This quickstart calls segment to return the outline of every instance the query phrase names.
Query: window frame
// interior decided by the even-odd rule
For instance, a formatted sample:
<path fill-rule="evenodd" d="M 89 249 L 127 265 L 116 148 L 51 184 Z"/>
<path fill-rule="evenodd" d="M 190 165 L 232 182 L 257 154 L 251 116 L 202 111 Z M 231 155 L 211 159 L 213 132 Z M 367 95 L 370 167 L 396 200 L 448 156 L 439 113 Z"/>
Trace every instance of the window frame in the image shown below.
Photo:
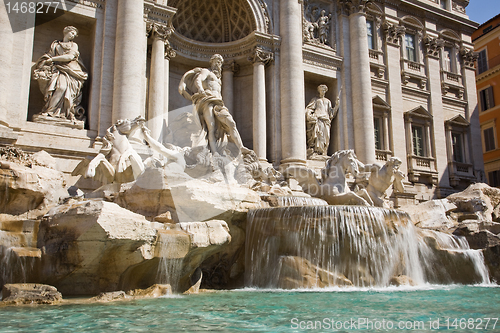
<path fill-rule="evenodd" d="M 463 132 L 451 130 L 451 137 L 452 141 L 451 143 L 452 149 L 451 153 L 453 162 L 462 163 L 466 163 L 465 144 L 465 136 Z M 457 154 L 456 155 L 457 149 L 456 150 L 455 138 L 458 137 L 459 139 L 459 150 L 461 159 L 459 160 L 456 158 Z"/>
<path fill-rule="evenodd" d="M 486 153 L 491 152 L 497 149 L 496 134 L 494 123 L 489 125 L 481 128 L 481 133 L 483 144 L 483 152 Z M 493 147 L 491 149 L 487 149 L 487 144 L 485 132 L 489 130 L 491 130 L 491 138 L 492 142 L 491 143 Z"/>
<path fill-rule="evenodd" d="M 484 49 L 477 51 L 478 56 L 477 61 L 477 73 L 478 75 L 488 71 L 489 68 L 488 57 L 487 47 L 484 48 Z M 483 62 L 484 60 L 484 64 Z"/>
<path fill-rule="evenodd" d="M 457 74 L 458 70 L 457 71 L 456 54 L 456 50 L 453 46 L 445 44 L 446 45 L 442 48 L 441 55 L 441 69 L 447 72 Z M 445 60 L 447 59 L 446 54 L 447 54 L 446 50 L 449 49 L 449 63 L 448 61 L 449 66 L 447 69 L 445 65 L 446 64 Z"/>
<path fill-rule="evenodd" d="M 404 59 L 412 62 L 419 63 L 417 48 L 417 35 L 414 33 L 405 33 L 404 40 L 404 49 L 403 54 L 404 52 Z M 412 48 L 413 58 L 415 59 L 410 59 L 409 54 L 409 49 L 407 41 L 407 37 L 409 37 L 410 35 L 413 39 L 413 44 Z"/>
<path fill-rule="evenodd" d="M 500 187 L 500 170 L 492 170 L 494 171 L 490 171 L 487 173 L 487 177 L 488 185 L 492 187 Z M 492 180 L 492 177 L 495 172 L 496 174 L 495 181 Z"/>
<path fill-rule="evenodd" d="M 434 158 L 434 144 L 432 135 L 433 131 L 433 118 L 431 114 L 421 106 L 405 113 L 405 125 L 407 129 L 407 133 L 406 138 L 408 144 L 407 147 L 407 151 L 411 156 L 419 158 Z M 422 127 L 422 151 L 423 155 L 415 155 L 414 144 L 413 127 Z"/>
<path fill-rule="evenodd" d="M 367 18 L 366 22 L 367 24 L 367 34 L 368 44 L 368 48 L 372 50 L 377 50 L 376 35 L 376 29 L 374 20 Z M 371 29 L 368 28 L 369 26 L 370 23 Z M 371 36 L 370 34 L 371 31 Z"/>
<path fill-rule="evenodd" d="M 480 90 L 478 90 L 478 104 L 481 112 L 482 111 L 483 112 L 495 107 L 496 106 L 494 98 L 494 95 L 493 86 L 490 85 Z"/>
<path fill-rule="evenodd" d="M 413 123 L 409 126 L 411 126 L 411 132 L 412 138 L 411 136 L 413 152 L 412 153 L 413 156 L 422 157 L 427 157 L 426 150 L 425 128 L 422 124 L 414 123 Z M 419 137 L 415 135 L 418 131 L 416 130 L 419 130 Z M 416 144 L 416 142 L 418 143 L 417 139 L 417 137 L 421 144 Z"/>
<path fill-rule="evenodd" d="M 374 146 L 376 153 L 377 160 L 382 161 L 387 161 L 389 157 L 393 156 L 391 145 L 392 145 L 391 120 L 391 106 L 379 96 L 377 95 L 372 98 L 372 103 L 374 124 L 375 126 L 375 119 L 378 119 L 379 123 L 379 135 L 380 147 Z"/>

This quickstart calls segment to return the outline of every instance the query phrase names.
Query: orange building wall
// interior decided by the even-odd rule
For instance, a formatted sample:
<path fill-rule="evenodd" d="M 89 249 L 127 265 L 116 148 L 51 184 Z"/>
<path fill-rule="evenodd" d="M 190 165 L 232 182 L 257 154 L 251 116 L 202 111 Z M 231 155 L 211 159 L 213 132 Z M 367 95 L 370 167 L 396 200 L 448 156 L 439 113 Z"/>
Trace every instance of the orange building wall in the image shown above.
<path fill-rule="evenodd" d="M 482 137 L 483 154 L 486 176 L 490 171 L 500 170 L 500 15 L 499 15 L 480 26 L 472 36 L 476 53 L 487 48 L 488 70 L 480 74 L 476 74 L 476 82 L 478 98 L 479 117 L 481 126 L 485 125 L 494 119 L 496 132 L 496 149 L 488 152 L 484 152 L 484 140 Z M 492 86 L 495 106 L 485 111 L 481 111 L 480 96 L 479 92 L 488 86 Z M 491 186 L 492 182 L 488 179 Z M 489 28 L 490 30 L 485 33 Z"/>

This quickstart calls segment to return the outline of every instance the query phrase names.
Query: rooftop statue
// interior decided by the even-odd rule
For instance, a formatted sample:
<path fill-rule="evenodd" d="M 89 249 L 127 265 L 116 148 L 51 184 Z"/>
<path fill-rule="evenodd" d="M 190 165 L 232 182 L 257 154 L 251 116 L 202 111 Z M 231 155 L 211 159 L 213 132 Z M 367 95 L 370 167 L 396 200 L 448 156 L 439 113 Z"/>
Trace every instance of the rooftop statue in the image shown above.
<path fill-rule="evenodd" d="M 41 114 L 33 116 L 33 121 L 48 121 L 52 118 L 64 125 L 64 121 L 72 123 L 71 127 L 83 128 L 84 123 L 85 111 L 80 105 L 82 98 L 81 88 L 88 77 L 85 67 L 81 61 L 78 46 L 73 40 L 78 34 L 78 29 L 72 26 L 68 26 L 63 29 L 64 36 L 62 41 L 55 41 L 51 44 L 50 51 L 45 54 L 36 61 L 33 77 L 38 81 L 40 90 L 44 96 L 44 105 Z"/>
<path fill-rule="evenodd" d="M 337 114 L 339 107 L 339 97 L 337 97 L 335 106 L 333 108 L 331 102 L 325 95 L 329 88 L 326 85 L 322 84 L 317 87 L 319 95 L 313 98 L 306 107 L 305 111 L 306 117 L 307 152 L 308 158 L 311 159 L 321 155 L 326 157 L 330 141 L 330 133 L 331 123 L 333 119 Z"/>
<path fill-rule="evenodd" d="M 248 153 L 249 149 L 244 147 L 235 123 L 232 117 L 222 99 L 221 91 L 222 85 L 221 78 L 223 59 L 221 55 L 215 53 L 210 60 L 210 68 L 196 68 L 185 73 L 181 79 L 179 86 L 179 93 L 187 99 L 193 102 L 202 127 L 202 133 L 199 135 L 204 139 L 208 139 L 208 146 L 213 155 L 223 154 L 226 138 L 233 142 L 242 153 Z"/>

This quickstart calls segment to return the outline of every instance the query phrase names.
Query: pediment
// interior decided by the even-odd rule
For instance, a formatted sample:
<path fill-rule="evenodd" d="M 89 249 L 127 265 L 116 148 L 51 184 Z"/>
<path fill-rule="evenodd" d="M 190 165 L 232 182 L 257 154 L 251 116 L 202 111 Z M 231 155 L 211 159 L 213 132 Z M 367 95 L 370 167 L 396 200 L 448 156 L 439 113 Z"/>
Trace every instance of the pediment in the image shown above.
<path fill-rule="evenodd" d="M 423 118 L 432 119 L 433 117 L 424 107 L 420 106 L 418 107 L 413 109 L 409 111 L 405 112 L 405 116 L 410 116 Z"/>
<path fill-rule="evenodd" d="M 379 96 L 377 95 L 372 98 L 372 103 L 374 108 L 384 109 L 389 110 L 391 109 L 391 106 Z"/>
<path fill-rule="evenodd" d="M 412 16 L 408 15 L 409 16 L 404 16 L 404 17 L 400 19 L 400 22 L 405 25 L 409 25 L 409 26 L 413 27 L 418 30 L 422 30 L 424 29 L 424 25 L 419 20 Z"/>
<path fill-rule="evenodd" d="M 446 121 L 446 124 L 458 126 L 466 127 L 470 125 L 470 124 L 462 115 L 458 115 Z"/>
<path fill-rule="evenodd" d="M 457 33 L 452 30 L 448 29 L 442 29 L 439 34 L 442 38 L 451 40 L 459 42 L 461 39 L 458 35 Z"/>

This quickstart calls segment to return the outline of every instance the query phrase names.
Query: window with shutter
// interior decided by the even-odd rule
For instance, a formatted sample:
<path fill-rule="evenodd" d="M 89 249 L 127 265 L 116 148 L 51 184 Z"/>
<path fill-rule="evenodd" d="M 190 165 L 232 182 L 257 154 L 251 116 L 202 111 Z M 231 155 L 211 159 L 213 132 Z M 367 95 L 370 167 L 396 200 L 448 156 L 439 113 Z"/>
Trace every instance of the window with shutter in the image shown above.
<path fill-rule="evenodd" d="M 486 52 L 486 48 L 478 53 L 478 58 L 477 62 L 478 68 L 477 67 L 478 73 L 479 74 L 480 74 L 484 72 L 488 69 L 487 57 Z"/>
<path fill-rule="evenodd" d="M 495 144 L 494 129 L 493 127 L 489 127 L 489 128 L 483 130 L 484 143 L 484 147 L 486 152 L 489 151 L 494 150 L 496 145 Z"/>
<path fill-rule="evenodd" d="M 491 86 L 484 89 L 479 92 L 479 99 L 480 103 L 481 111 L 485 111 L 495 106 L 494 96 L 493 91 L 493 87 Z"/>
<path fill-rule="evenodd" d="M 455 162 L 464 163 L 463 137 L 462 133 L 452 132 L 452 143 L 453 155 L 453 159 Z"/>

